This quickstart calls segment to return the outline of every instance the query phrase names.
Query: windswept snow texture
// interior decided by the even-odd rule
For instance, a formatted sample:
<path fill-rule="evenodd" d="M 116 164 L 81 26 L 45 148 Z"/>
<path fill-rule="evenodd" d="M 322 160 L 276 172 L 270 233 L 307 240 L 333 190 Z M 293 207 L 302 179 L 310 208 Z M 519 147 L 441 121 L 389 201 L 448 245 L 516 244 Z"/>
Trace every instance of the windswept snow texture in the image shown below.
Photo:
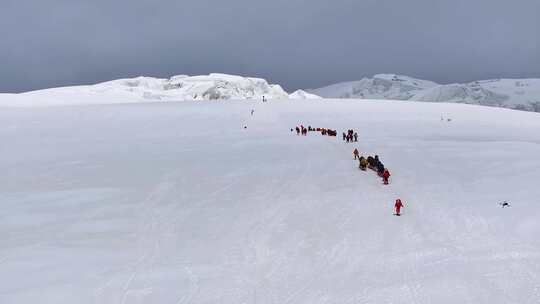
<path fill-rule="evenodd" d="M 311 94 L 303 90 L 297 90 L 289 95 L 289 99 L 321 99 L 323 98 L 314 94 Z"/>
<path fill-rule="evenodd" d="M 238 100 L 251 99 L 262 100 L 263 96 L 268 100 L 273 99 L 288 99 L 288 94 L 278 85 L 268 84 L 266 80 L 257 78 L 249 78 L 238 76 L 222 74 L 212 74 L 204 76 L 194 76 L 180 75 L 167 79 L 163 79 L 148 77 L 141 77 L 130 79 L 121 79 L 93 85 L 68 87 L 49 89 L 19 94 L 0 94 L 0 106 L 40 106 L 86 104 L 121 103 L 126 103 L 156 101 L 214 100 L 223 100 L 234 99 Z"/>
<path fill-rule="evenodd" d="M 540 171 L 540 114 L 467 105 L 376 101 L 297 101 L 293 103 L 240 101 L 147 103 L 39 108 L 3 108 L 0 112 L 0 236 L 0 303 L 35 304 L 138 303 L 413 303 L 536 304 L 540 302 L 540 211 L 538 207 Z M 392 173 L 391 184 L 385 187 L 373 172 L 361 172 L 351 155 L 355 146 L 364 154 L 377 154 Z M 298 124 L 334 128 L 340 131 L 352 128 L 360 132 L 359 144 L 345 144 L 340 138 L 322 136 L 312 132 L 303 138 L 288 130 Z M 393 201 L 399 197 L 405 202 L 402 217 L 392 216 Z M 504 209 L 498 203 L 507 200 L 512 206 Z"/>
<path fill-rule="evenodd" d="M 367 78 L 357 81 L 341 83 L 318 89 L 308 91 L 326 98 L 347 98 L 380 99 L 407 100 L 433 102 L 449 102 L 475 104 L 510 108 L 515 109 L 540 112 L 540 79 L 500 79 L 477 81 L 465 84 L 457 84 L 439 85 L 435 83 L 399 75 L 375 75 L 372 79 Z"/>

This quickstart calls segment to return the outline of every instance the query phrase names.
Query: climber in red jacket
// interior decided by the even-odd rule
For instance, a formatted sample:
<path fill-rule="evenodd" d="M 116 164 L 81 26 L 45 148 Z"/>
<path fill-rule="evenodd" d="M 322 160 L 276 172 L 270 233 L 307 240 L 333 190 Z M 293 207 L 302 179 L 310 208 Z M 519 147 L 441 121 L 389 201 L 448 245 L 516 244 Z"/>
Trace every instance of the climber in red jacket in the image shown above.
<path fill-rule="evenodd" d="M 384 171 L 382 175 L 384 184 L 387 185 L 389 181 L 389 178 L 391 175 L 388 169 L 384 169 Z"/>
<path fill-rule="evenodd" d="M 396 211 L 395 215 L 399 216 L 400 214 L 400 209 L 404 206 L 399 198 L 396 200 L 395 207 L 395 213 Z"/>

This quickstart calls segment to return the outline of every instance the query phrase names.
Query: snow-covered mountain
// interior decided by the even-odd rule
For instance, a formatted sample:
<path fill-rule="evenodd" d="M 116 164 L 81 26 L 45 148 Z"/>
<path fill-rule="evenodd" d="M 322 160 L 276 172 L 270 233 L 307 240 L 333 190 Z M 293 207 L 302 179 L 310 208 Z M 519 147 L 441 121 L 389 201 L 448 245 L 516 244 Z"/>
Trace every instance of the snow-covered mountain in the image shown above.
<path fill-rule="evenodd" d="M 258 78 L 252 78 L 222 74 L 211 74 L 202 76 L 194 76 L 180 75 L 167 79 L 147 77 L 140 77 L 129 79 L 122 79 L 110 81 L 93 85 L 56 88 L 29 92 L 20 94 L 0 94 L 0 105 L 63 105 L 109 103 L 128 103 L 140 101 L 175 101 L 198 100 L 225 100 L 232 99 L 236 100 L 255 99 L 261 100 L 264 96 L 266 100 L 277 99 L 288 99 L 289 95 L 279 85 L 269 84 L 266 80 Z M 317 98 L 314 95 L 302 92 L 294 92 L 291 98 L 298 99 Z"/>
<path fill-rule="evenodd" d="M 460 104 L 389 101 L 319 100 L 288 102 L 248 103 L 239 100 L 225 103 L 196 101 L 37 108 L 1 108 L 0 116 L 0 304 L 113 304 L 170 303 L 199 304 L 280 303 L 303 304 L 341 303 L 448 304 L 540 304 L 540 210 L 538 206 L 540 171 L 540 114 Z M 351 155 L 355 147 L 364 155 L 378 155 L 392 173 L 390 184 L 385 186 L 373 171 L 362 172 Z M 288 130 L 297 125 L 359 131 L 359 142 L 352 144 L 313 131 L 302 137 Z M 403 216 L 392 216 L 395 198 L 404 200 Z M 505 200 L 511 203 L 508 209 L 498 204 Z M 452 121 L 440 120 L 441 113 Z"/>
<path fill-rule="evenodd" d="M 540 79 L 499 79 L 479 81 L 463 84 L 454 84 L 440 85 L 430 81 L 416 79 L 401 75 L 384 74 L 376 75 L 372 78 L 365 78 L 359 81 L 346 82 L 307 91 L 328 98 L 348 98 L 407 100 L 431 102 L 449 102 L 475 104 L 502 107 L 540 112 Z"/>
<path fill-rule="evenodd" d="M 37 106 L 118 103 L 126 103 L 156 101 L 223 100 L 262 100 L 263 96 L 268 100 L 338 98 L 365 99 L 406 100 L 430 102 L 449 102 L 474 104 L 540 112 L 540 79 L 500 79 L 479 81 L 463 84 L 451 84 L 441 85 L 433 82 L 395 74 L 379 74 L 371 78 L 366 78 L 356 81 L 340 83 L 317 89 L 306 90 L 298 90 L 290 94 L 284 91 L 280 85 L 270 84 L 264 79 L 222 74 L 212 74 L 200 76 L 179 75 L 166 79 L 147 77 L 114 80 L 93 85 L 64 87 L 41 90 L 17 94 L 0 94 L 0 106 Z"/>
<path fill-rule="evenodd" d="M 391 74 L 379 74 L 371 78 L 364 78 L 358 81 L 340 83 L 317 89 L 308 90 L 308 92 L 315 94 L 324 98 L 350 98 L 373 99 L 407 100 L 422 90 L 434 87 L 439 85 L 433 82 L 417 79 L 406 76 Z"/>
<path fill-rule="evenodd" d="M 298 90 L 290 94 L 289 95 L 289 99 L 321 99 L 323 98 L 319 96 L 314 94 L 309 93 L 303 90 Z"/>
<path fill-rule="evenodd" d="M 465 84 L 457 84 L 441 85 L 428 89 L 422 91 L 413 96 L 410 100 L 436 102 L 453 102 L 475 104 L 503 107 L 540 112 L 540 79 L 497 79 L 493 80 L 477 81 Z"/>

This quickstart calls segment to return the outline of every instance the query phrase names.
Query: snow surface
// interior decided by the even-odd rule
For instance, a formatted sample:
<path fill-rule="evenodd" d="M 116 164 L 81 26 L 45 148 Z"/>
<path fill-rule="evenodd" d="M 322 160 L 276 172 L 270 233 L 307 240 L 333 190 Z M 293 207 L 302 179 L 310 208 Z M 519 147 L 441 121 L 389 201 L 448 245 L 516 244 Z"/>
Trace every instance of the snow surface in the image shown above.
<path fill-rule="evenodd" d="M 365 78 L 359 81 L 339 83 L 318 89 L 307 90 L 310 92 L 326 98 L 354 98 L 407 100 L 433 102 L 452 102 L 485 105 L 540 112 L 540 79 L 498 79 L 478 81 L 464 84 L 454 84 L 440 85 L 433 82 L 412 78 L 407 76 L 390 74 L 380 74 L 371 78 Z"/>
<path fill-rule="evenodd" d="M 38 108 L 3 108 L 0 112 L 0 205 L 0 303 L 103 303 L 508 303 L 540 303 L 540 210 L 538 206 L 540 171 L 540 114 L 468 105 L 378 101 L 307 101 L 259 103 L 253 101 L 144 103 Z M 356 146 L 363 154 L 378 154 L 392 173 L 391 184 L 385 187 L 373 172 L 361 172 L 351 155 Z M 297 124 L 359 131 L 359 144 L 345 144 L 339 139 L 312 133 L 302 138 L 289 130 Z M 392 216 L 393 201 L 399 197 L 406 203 L 402 217 Z M 508 199 L 512 207 L 502 209 L 497 203 Z"/>

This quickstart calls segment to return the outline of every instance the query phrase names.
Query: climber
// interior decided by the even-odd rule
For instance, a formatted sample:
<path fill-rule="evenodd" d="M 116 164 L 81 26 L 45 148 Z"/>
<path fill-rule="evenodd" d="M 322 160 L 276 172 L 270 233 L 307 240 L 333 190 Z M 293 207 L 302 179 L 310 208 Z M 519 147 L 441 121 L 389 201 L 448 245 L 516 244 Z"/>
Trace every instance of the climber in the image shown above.
<path fill-rule="evenodd" d="M 356 159 L 360 159 L 359 153 L 358 149 L 355 148 L 353 152 L 354 157 L 355 161 Z"/>
<path fill-rule="evenodd" d="M 396 200 L 395 207 L 395 215 L 400 216 L 400 209 L 404 206 L 399 198 Z"/>
<path fill-rule="evenodd" d="M 384 170 L 382 175 L 384 184 L 387 185 L 389 182 L 389 178 L 391 175 L 388 169 L 384 169 Z"/>
<path fill-rule="evenodd" d="M 359 168 L 364 171 L 366 170 L 368 163 L 366 159 L 362 156 L 361 156 L 359 160 Z"/>

